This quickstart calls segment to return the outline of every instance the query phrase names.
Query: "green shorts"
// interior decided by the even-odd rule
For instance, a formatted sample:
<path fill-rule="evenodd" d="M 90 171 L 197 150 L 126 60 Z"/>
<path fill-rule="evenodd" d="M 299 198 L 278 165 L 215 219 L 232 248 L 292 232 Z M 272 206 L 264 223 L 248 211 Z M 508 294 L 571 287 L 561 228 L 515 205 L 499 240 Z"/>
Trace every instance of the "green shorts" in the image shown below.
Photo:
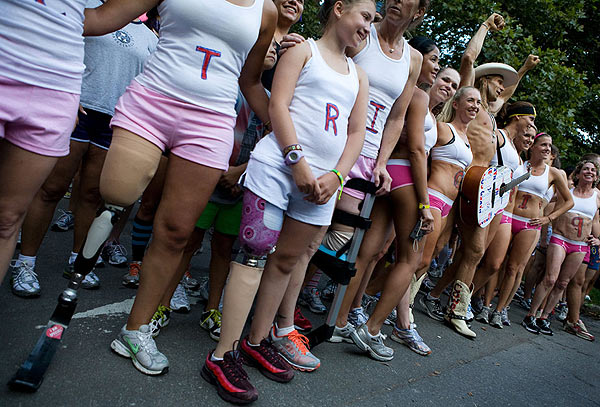
<path fill-rule="evenodd" d="M 242 208 L 242 200 L 240 199 L 237 203 L 231 204 L 223 204 L 210 202 L 206 205 L 205 209 L 196 223 L 196 227 L 207 231 L 213 224 L 216 231 L 223 234 L 237 236 L 240 228 Z"/>

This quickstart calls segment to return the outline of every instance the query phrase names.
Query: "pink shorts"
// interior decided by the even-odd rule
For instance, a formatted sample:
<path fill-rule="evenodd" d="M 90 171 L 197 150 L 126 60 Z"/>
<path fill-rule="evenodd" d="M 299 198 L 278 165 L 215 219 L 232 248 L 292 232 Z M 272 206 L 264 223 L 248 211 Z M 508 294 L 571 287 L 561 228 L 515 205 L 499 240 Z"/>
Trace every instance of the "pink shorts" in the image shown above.
<path fill-rule="evenodd" d="M 227 170 L 233 146 L 233 130 L 236 119 L 210 110 L 163 95 L 140 85 L 137 81 L 133 80 L 119 100 L 115 109 L 115 114 L 111 122 L 111 127 L 120 127 L 132 132 L 156 145 L 163 151 L 169 151 L 179 157 L 206 166 L 219 169 Z"/>
<path fill-rule="evenodd" d="M 553 233 L 549 243 L 557 245 L 561 247 L 566 251 L 566 255 L 579 252 L 587 254 L 589 257 L 589 246 L 585 242 L 568 239 L 558 234 Z"/>
<path fill-rule="evenodd" d="M 541 226 L 539 225 L 534 226 L 529 223 L 531 219 L 512 214 L 512 229 L 511 229 L 513 236 L 523 230 L 541 230 Z"/>
<path fill-rule="evenodd" d="M 57 157 L 69 155 L 70 135 L 74 128 L 77 115 L 80 95 L 31 85 L 0 76 L 0 137 L 23 149 L 40 155 Z"/>
<path fill-rule="evenodd" d="M 502 215 L 500 222 L 500 224 L 512 224 L 513 219 L 512 215 L 513 217 L 512 213 L 506 212 L 505 211 Z"/>
<path fill-rule="evenodd" d="M 410 161 L 405 159 L 390 159 L 387 164 L 386 168 L 392 179 L 391 188 L 392 191 L 396 189 L 411 185 L 415 185 L 414 184 L 412 177 Z"/>
<path fill-rule="evenodd" d="M 375 167 L 376 159 L 371 158 L 361 155 L 360 154 L 357 160 L 351 169 L 346 179 L 347 180 L 354 178 L 364 179 L 365 180 L 372 181 L 373 170 Z M 365 196 L 363 192 L 356 190 L 348 188 L 344 188 L 343 193 L 358 199 L 364 200 Z"/>
<path fill-rule="evenodd" d="M 433 209 L 440 210 L 442 218 L 447 217 L 451 210 L 453 205 L 454 201 L 446 196 L 440 192 L 430 188 L 428 188 L 430 207 Z"/>

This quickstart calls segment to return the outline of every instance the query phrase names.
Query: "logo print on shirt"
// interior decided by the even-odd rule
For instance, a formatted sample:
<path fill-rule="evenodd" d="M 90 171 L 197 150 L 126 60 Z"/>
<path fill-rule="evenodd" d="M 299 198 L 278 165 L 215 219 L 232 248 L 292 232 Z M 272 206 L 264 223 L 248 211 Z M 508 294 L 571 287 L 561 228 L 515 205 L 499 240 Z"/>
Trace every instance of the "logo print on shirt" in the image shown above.
<path fill-rule="evenodd" d="M 133 39 L 131 35 L 129 34 L 124 30 L 118 30 L 113 33 L 113 38 L 118 41 L 119 44 L 125 47 L 129 47 L 133 46 Z"/>
<path fill-rule="evenodd" d="M 329 131 L 329 126 L 331 121 L 335 137 L 336 135 L 337 137 L 337 129 L 336 120 L 339 116 L 339 111 L 338 107 L 334 104 L 330 103 L 326 103 L 326 114 L 325 131 Z"/>
<path fill-rule="evenodd" d="M 201 52 L 205 54 L 202 66 L 201 75 L 201 79 L 206 80 L 207 78 L 207 71 L 212 57 L 221 57 L 221 52 L 207 48 L 201 47 L 202 46 L 197 46 L 195 51 Z"/>
<path fill-rule="evenodd" d="M 374 128 L 377 117 L 380 110 L 385 110 L 385 106 L 375 102 L 376 101 L 370 101 L 370 105 L 374 107 L 376 109 L 375 110 L 370 126 L 366 127 L 366 131 L 367 130 L 374 134 L 378 134 L 378 130 Z"/>

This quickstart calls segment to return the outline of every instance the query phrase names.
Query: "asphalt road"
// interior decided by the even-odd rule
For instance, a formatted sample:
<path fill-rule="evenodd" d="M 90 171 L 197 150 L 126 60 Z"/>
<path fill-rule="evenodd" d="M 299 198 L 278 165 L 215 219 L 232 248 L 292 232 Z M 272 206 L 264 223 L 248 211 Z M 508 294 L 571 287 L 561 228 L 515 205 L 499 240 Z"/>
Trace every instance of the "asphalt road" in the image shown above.
<path fill-rule="evenodd" d="M 434 352 L 423 358 L 391 340 L 387 343 L 396 350 L 395 359 L 386 363 L 376 362 L 360 352 L 354 345 L 324 343 L 315 348 L 314 352 L 322 361 L 321 367 L 313 373 L 298 373 L 292 382 L 282 385 L 270 381 L 252 368 L 246 369 L 260 394 L 255 406 L 359 406 L 366 405 L 389 406 L 409 405 L 442 406 L 564 406 L 600 406 L 600 344 L 579 339 L 562 331 L 557 322 L 553 322 L 554 337 L 531 335 L 519 325 L 526 312 L 514 304 L 510 312 L 513 326 L 501 330 L 473 323 L 478 336 L 475 342 L 461 337 L 448 328 L 426 317 L 417 305 L 415 314 L 419 332 Z M 102 286 L 96 291 L 81 290 L 78 309 L 39 391 L 34 394 L 13 393 L 5 386 L 0 386 L 0 406 L 183 406 L 226 405 L 199 375 L 203 360 L 215 344 L 199 325 L 202 304 L 195 304 L 188 315 L 174 314 L 170 324 L 157 339 L 158 348 L 169 357 L 171 369 L 165 376 L 151 377 L 139 373 L 128 360 L 111 352 L 109 345 L 126 319 L 126 312 L 136 292 L 121 285 L 121 277 L 127 270 L 107 267 L 98 271 Z M 0 382 L 7 382 L 32 349 L 56 304 L 56 298 L 67 283 L 61 274 L 70 250 L 72 232 L 60 233 L 48 232 L 38 257 L 37 271 L 42 285 L 42 296 L 37 299 L 18 298 L 11 293 L 8 276 L 0 287 L 0 307 L 3 311 L 0 335 Z M 196 278 L 206 277 L 209 251 L 206 243 L 204 253 L 194 258 L 192 272 Z M 600 322 L 586 318 L 586 323 L 591 332 L 600 335 Z M 123 235 L 122 242 L 129 246 L 130 223 Z M 324 319 L 305 311 L 317 326 Z"/>

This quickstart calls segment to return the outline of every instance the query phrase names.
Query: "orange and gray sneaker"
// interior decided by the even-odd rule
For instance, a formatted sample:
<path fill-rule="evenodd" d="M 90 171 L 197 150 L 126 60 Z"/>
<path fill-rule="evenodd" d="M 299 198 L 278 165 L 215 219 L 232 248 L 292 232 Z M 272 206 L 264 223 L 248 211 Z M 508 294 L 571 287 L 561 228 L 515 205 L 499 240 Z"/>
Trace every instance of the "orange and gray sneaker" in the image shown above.
<path fill-rule="evenodd" d="M 309 351 L 308 345 L 309 341 L 307 337 L 301 334 L 295 329 L 289 334 L 277 337 L 275 327 L 272 327 L 270 335 L 273 347 L 278 351 L 279 355 L 295 369 L 308 372 L 316 370 L 320 365 L 320 360 Z"/>
<path fill-rule="evenodd" d="M 251 345 L 248 340 L 248 335 L 240 343 L 240 350 L 245 361 L 248 365 L 257 367 L 264 376 L 272 380 L 283 383 L 291 381 L 294 376 L 294 372 L 290 366 L 278 353 L 269 340 L 263 339 L 259 345 Z"/>
<path fill-rule="evenodd" d="M 122 280 L 122 284 L 130 288 L 137 288 L 139 285 L 139 275 L 141 268 L 142 263 L 139 261 L 132 261 L 129 265 L 129 269 L 128 273 L 123 276 Z"/>
<path fill-rule="evenodd" d="M 231 351 L 224 354 L 223 360 L 212 360 L 213 352 L 210 352 L 201 371 L 201 376 L 208 382 L 215 386 L 220 397 L 229 403 L 246 404 L 255 401 L 258 397 L 258 391 L 250 382 L 247 374 L 243 368 L 239 351 Z"/>

